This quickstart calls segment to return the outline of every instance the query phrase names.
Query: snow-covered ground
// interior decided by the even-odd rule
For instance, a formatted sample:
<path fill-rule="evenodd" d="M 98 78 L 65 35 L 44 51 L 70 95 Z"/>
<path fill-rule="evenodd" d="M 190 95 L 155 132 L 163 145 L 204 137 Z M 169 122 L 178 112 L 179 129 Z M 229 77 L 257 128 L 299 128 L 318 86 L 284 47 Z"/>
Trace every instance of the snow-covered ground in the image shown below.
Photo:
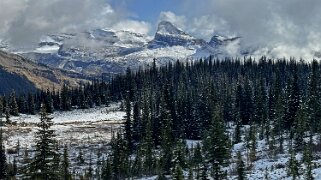
<path fill-rule="evenodd" d="M 88 168 L 89 161 L 92 161 L 94 168 L 105 158 L 106 154 L 102 154 L 108 152 L 108 146 L 106 146 L 110 141 L 114 133 L 121 130 L 123 120 L 125 113 L 119 110 L 119 104 L 113 104 L 108 107 L 99 107 L 83 110 L 80 109 L 67 112 L 56 112 L 50 115 L 53 119 L 54 124 L 52 127 L 55 131 L 56 136 L 61 154 L 64 144 L 68 146 L 70 159 L 72 170 L 75 174 L 84 172 L 84 169 Z M 18 117 L 13 117 L 10 119 L 14 122 L 14 125 L 3 127 L 4 143 L 8 156 L 7 158 L 11 163 L 15 157 L 19 165 L 24 162 L 25 153 L 28 152 L 30 159 L 33 155 L 35 134 L 38 128 L 36 123 L 40 122 L 40 115 L 21 115 Z M 80 164 L 77 162 L 77 158 L 80 152 L 82 152 L 85 163 Z"/>
<path fill-rule="evenodd" d="M 77 109 L 72 111 L 68 111 L 60 112 L 62 111 L 57 111 L 50 115 L 53 119 L 54 124 L 66 124 L 82 122 L 82 123 L 87 122 L 108 121 L 117 121 L 122 120 L 125 114 L 124 112 L 120 111 L 117 110 L 119 104 L 113 104 L 108 107 L 100 107 L 88 109 Z M 12 117 L 11 120 L 18 123 L 36 123 L 40 122 L 40 115 L 25 115 L 23 114 L 17 117 Z"/>

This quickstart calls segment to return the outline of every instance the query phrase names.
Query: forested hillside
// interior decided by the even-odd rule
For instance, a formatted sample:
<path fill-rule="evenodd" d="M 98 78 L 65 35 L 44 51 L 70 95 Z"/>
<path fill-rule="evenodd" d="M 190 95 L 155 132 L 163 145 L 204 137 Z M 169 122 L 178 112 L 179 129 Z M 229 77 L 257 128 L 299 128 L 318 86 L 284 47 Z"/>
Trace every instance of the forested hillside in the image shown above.
<path fill-rule="evenodd" d="M 181 179 L 185 178 L 194 179 L 207 179 L 211 176 L 215 179 L 225 179 L 264 178 L 272 177 L 283 178 L 299 178 L 312 179 L 321 175 L 318 170 L 321 166 L 319 159 L 320 152 L 321 114 L 321 65 L 317 60 L 309 63 L 292 59 L 271 60 L 264 57 L 258 60 L 248 59 L 215 59 L 209 58 L 191 62 L 182 62 L 178 61 L 174 64 L 170 63 L 163 67 L 156 67 L 156 58 L 150 69 L 141 69 L 135 72 L 127 69 L 126 74 L 115 76 L 111 82 L 94 81 L 78 88 L 71 89 L 65 86 L 59 91 L 43 91 L 36 94 L 23 95 L 18 99 L 29 98 L 28 103 L 14 103 L 16 98 L 13 92 L 10 97 L 3 97 L 1 104 L 10 126 L 10 115 L 14 116 L 23 113 L 34 113 L 41 109 L 41 117 L 58 110 L 84 109 L 114 102 L 121 102 L 121 108 L 126 112 L 123 128 L 113 134 L 112 140 L 106 145 L 109 150 L 102 152 L 105 158 L 96 164 L 94 170 L 91 160 L 87 162 L 88 168 L 83 172 L 82 177 L 100 179 L 117 179 L 149 177 L 156 179 Z M 61 177 L 72 172 L 65 173 L 48 168 L 47 171 Z M 18 170 L 15 175 L 20 177 L 31 175 Z M 41 168 L 28 163 L 21 166 L 27 168 Z M 33 177 L 43 176 L 34 172 Z M 64 163 L 69 160 L 65 156 L 64 161 L 59 163 Z M 62 149 L 63 145 L 57 148 Z"/>
<path fill-rule="evenodd" d="M 0 89 L 0 94 L 5 95 L 3 94 L 7 94 L 14 90 L 18 93 L 22 93 L 35 92 L 36 90 L 36 88 L 34 84 L 27 79 L 16 74 L 7 72 L 0 67 L 0 80 L 1 84 Z"/>
<path fill-rule="evenodd" d="M 14 90 L 17 94 L 24 93 L 35 92 L 36 89 L 42 90 L 51 89 L 60 89 L 64 84 L 70 87 L 75 87 L 87 82 L 89 78 L 83 75 L 76 73 L 57 69 L 36 63 L 30 60 L 15 54 L 6 52 L 0 50 L 0 74 L 1 72 L 0 81 L 1 85 L 0 90 L 1 95 L 8 94 Z"/>

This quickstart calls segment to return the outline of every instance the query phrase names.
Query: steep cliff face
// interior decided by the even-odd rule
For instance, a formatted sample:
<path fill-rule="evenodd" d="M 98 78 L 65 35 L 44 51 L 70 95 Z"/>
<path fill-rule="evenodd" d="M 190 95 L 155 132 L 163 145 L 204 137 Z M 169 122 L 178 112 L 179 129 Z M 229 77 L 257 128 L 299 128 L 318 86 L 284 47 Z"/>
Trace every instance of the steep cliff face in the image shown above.
<path fill-rule="evenodd" d="M 163 21 L 159 23 L 157 31 L 153 40 L 149 43 L 149 47 L 152 48 L 156 48 L 170 46 L 183 46 L 187 47 L 192 46 L 203 46 L 207 43 L 203 40 L 201 39 L 198 39 L 186 33 L 182 30 L 176 27 L 171 23 L 166 21 Z"/>

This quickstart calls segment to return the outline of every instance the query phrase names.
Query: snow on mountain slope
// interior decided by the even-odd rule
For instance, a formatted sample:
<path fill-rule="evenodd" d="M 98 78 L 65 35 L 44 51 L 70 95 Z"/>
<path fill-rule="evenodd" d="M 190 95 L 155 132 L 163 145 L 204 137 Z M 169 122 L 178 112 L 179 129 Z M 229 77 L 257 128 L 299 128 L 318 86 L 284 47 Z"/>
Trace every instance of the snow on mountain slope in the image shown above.
<path fill-rule="evenodd" d="M 157 31 L 153 40 L 149 43 L 148 47 L 151 48 L 155 48 L 171 46 L 181 46 L 189 48 L 193 47 L 196 48 L 200 48 L 198 47 L 203 46 L 207 43 L 203 39 L 198 39 L 186 33 L 180 29 L 176 27 L 171 23 L 166 21 L 163 21 L 159 23 Z"/>
<path fill-rule="evenodd" d="M 22 55 L 44 64 L 88 75 L 92 75 L 111 74 L 124 72 L 128 66 L 135 68 L 146 65 L 151 62 L 154 58 L 158 58 L 158 64 L 164 64 L 169 61 L 175 61 L 178 59 L 182 60 L 194 58 L 196 59 L 206 57 L 210 55 L 219 56 L 233 56 L 238 54 L 239 38 L 234 38 L 220 37 L 215 34 L 210 42 L 206 42 L 205 40 L 196 38 L 176 27 L 171 23 L 163 20 L 159 25 L 154 37 L 127 31 L 118 31 L 110 29 L 96 29 L 84 32 L 77 32 L 54 35 L 50 35 L 42 38 L 37 48 L 30 52 L 23 52 Z"/>

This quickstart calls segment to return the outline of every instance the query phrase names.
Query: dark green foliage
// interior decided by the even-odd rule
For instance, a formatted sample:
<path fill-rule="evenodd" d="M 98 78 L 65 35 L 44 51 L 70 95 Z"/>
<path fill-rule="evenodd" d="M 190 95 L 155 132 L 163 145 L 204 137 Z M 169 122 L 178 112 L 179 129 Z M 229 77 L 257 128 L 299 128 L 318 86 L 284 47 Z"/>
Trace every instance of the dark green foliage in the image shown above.
<path fill-rule="evenodd" d="M 69 165 L 70 167 L 68 152 L 68 148 L 66 144 L 64 147 L 63 158 L 61 163 L 62 169 L 62 178 L 65 180 L 69 180 L 71 179 L 71 175 L 69 171 Z"/>
<path fill-rule="evenodd" d="M 238 151 L 237 154 L 237 175 L 238 175 L 237 179 L 240 180 L 245 180 L 245 165 L 243 159 L 242 161 L 242 156 L 240 151 Z"/>
<path fill-rule="evenodd" d="M 254 61 L 250 58 L 243 61 L 238 59 L 214 60 L 210 58 L 197 61 L 183 63 L 179 61 L 160 67 L 156 66 L 157 60 L 155 59 L 150 69 L 139 69 L 135 72 L 129 69 L 124 74 L 115 76 L 107 83 L 102 81 L 94 80 L 90 83 L 74 88 L 64 85 L 62 89 L 49 91 L 39 91 L 33 94 L 18 94 L 1 98 L 0 107 L 0 113 L 7 115 L 10 124 L 10 115 L 16 114 L 13 99 L 18 99 L 17 106 L 20 113 L 34 114 L 38 112 L 42 101 L 47 108 L 47 112 L 58 110 L 68 111 L 77 108 L 86 109 L 92 107 L 121 101 L 126 112 L 124 128 L 124 134 L 119 133 L 112 139 L 110 152 L 107 159 L 99 169 L 102 179 L 120 179 L 159 175 L 160 179 L 170 177 L 181 179 L 181 170 L 195 172 L 196 179 L 207 179 L 210 175 L 215 179 L 225 179 L 227 174 L 221 170 L 227 165 L 230 153 L 231 138 L 235 144 L 241 142 L 243 133 L 247 142 L 249 169 L 256 158 L 256 153 L 257 138 L 264 139 L 268 146 L 272 156 L 283 151 L 284 132 L 290 132 L 290 145 L 293 139 L 295 152 L 300 152 L 304 149 L 304 157 L 309 157 L 307 147 L 303 140 L 310 130 L 312 136 L 320 132 L 321 103 L 320 66 L 319 62 L 314 62 L 310 65 L 303 62 L 297 63 L 293 61 L 278 60 L 274 61 L 262 57 L 259 61 Z M 185 142 L 181 139 L 203 140 L 202 147 L 198 144 L 192 151 L 185 147 Z M 291 176 L 298 177 L 295 161 L 293 156 L 290 161 Z M 307 178 L 311 178 L 311 166 L 308 162 L 312 159 L 306 158 Z M 230 128 L 231 124 L 236 126 L 234 134 L 227 134 L 226 127 Z M 83 154 L 80 150 L 78 159 L 81 166 L 85 164 Z M 86 175 L 93 178 L 94 170 L 90 168 L 86 170 Z M 240 174 L 245 170 L 239 157 L 238 165 Z M 242 128 L 245 125 L 250 125 L 250 129 Z M 60 172 L 66 175 L 66 168 Z M 55 157 L 55 167 L 59 158 Z M 239 180 L 244 177 L 239 174 Z M 64 164 L 65 157 L 60 164 Z M 3 107 L 1 111 L 1 101 Z"/>
<path fill-rule="evenodd" d="M 294 180 L 298 178 L 299 174 L 299 164 L 297 160 L 296 159 L 294 152 L 292 152 L 290 158 L 288 162 L 288 175 L 290 175 Z"/>
<path fill-rule="evenodd" d="M 288 95 L 289 97 L 287 103 L 287 108 L 285 114 L 285 125 L 284 123 L 286 129 L 290 129 L 292 126 L 295 120 L 295 117 L 299 109 L 301 98 L 301 94 L 299 86 L 298 72 L 298 68 L 296 64 L 293 61 L 292 64 L 290 64 L 293 68 L 293 78 L 290 79 L 290 85 L 288 89 Z"/>
<path fill-rule="evenodd" d="M 235 130 L 234 134 L 235 132 L 234 138 L 234 142 L 232 143 L 236 144 L 241 142 L 241 122 L 239 121 L 237 121 Z"/>
<path fill-rule="evenodd" d="M 219 164 L 220 165 L 226 165 L 229 157 L 230 151 L 230 147 L 228 138 L 226 134 L 225 135 L 225 130 L 224 123 L 222 118 L 221 109 L 217 106 L 214 111 L 214 116 L 212 120 L 212 124 L 209 130 L 206 134 L 204 141 L 204 149 L 206 153 L 207 157 L 207 158 L 212 165 L 215 166 Z"/>
<path fill-rule="evenodd" d="M 13 91 L 10 95 L 8 103 L 8 106 L 10 110 L 10 115 L 17 116 L 19 115 L 19 108 L 17 103 L 16 96 L 15 92 Z"/>
<path fill-rule="evenodd" d="M 177 163 L 175 167 L 174 168 L 172 175 L 172 179 L 175 180 L 184 180 L 183 171 L 181 166 Z"/>
<path fill-rule="evenodd" d="M 102 170 L 102 174 L 101 176 L 103 180 L 111 180 L 113 176 L 113 171 L 111 163 L 109 159 L 107 159 L 104 165 Z"/>
<path fill-rule="evenodd" d="M 84 159 L 82 150 L 80 148 L 78 155 L 77 160 L 80 165 L 84 164 L 85 160 Z"/>
<path fill-rule="evenodd" d="M 36 148 L 35 152 L 36 152 L 35 156 L 31 163 L 29 164 L 28 169 L 29 170 L 27 176 L 32 179 L 59 179 L 59 170 L 55 165 L 55 160 L 58 155 L 56 148 L 56 143 L 55 137 L 54 130 L 50 129 L 53 124 L 52 122 L 52 118 L 49 117 L 45 108 L 42 104 L 40 115 L 40 122 L 38 125 L 39 129 L 36 133 Z"/>
<path fill-rule="evenodd" d="M 0 130 L 0 179 L 5 179 L 7 176 L 7 164 L 5 150 L 3 143 L 3 132 L 1 127 Z"/>
<path fill-rule="evenodd" d="M 125 102 L 125 109 L 126 113 L 125 120 L 125 128 L 124 126 L 125 132 L 125 138 L 127 145 L 128 149 L 127 149 L 129 154 L 131 154 L 133 150 L 134 146 L 133 141 L 133 131 L 132 124 L 131 109 L 132 111 L 131 105 L 130 96 L 127 92 Z"/>

